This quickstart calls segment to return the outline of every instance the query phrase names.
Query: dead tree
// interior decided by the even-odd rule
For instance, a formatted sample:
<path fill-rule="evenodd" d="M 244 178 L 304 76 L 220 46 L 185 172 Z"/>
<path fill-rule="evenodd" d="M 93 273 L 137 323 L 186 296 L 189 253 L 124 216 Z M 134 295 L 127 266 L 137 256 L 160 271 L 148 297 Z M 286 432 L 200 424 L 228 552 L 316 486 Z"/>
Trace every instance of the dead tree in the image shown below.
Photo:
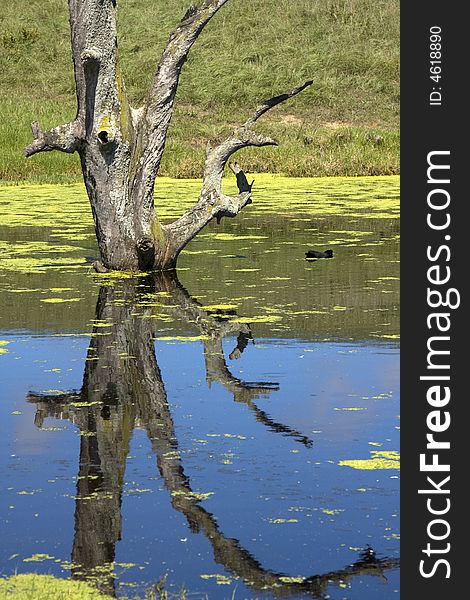
<path fill-rule="evenodd" d="M 191 48 L 205 26 L 227 0 L 203 0 L 197 7 L 191 6 L 169 39 L 161 58 L 152 84 L 143 106 L 137 109 L 130 105 L 119 66 L 117 46 L 117 8 L 115 0 L 69 0 L 71 36 L 77 99 L 77 113 L 74 121 L 43 132 L 36 121 L 32 125 L 34 141 L 23 150 L 26 157 L 42 151 L 59 150 L 68 153 L 79 152 L 83 175 L 93 214 L 100 255 L 95 267 L 98 271 L 115 270 L 149 271 L 175 268 L 179 252 L 213 218 L 233 217 L 251 201 L 251 186 L 237 163 L 230 165 L 237 178 L 238 196 L 227 196 L 221 192 L 222 175 L 228 160 L 236 151 L 249 146 L 278 145 L 274 139 L 254 132 L 252 128 L 258 118 L 271 108 L 299 93 L 313 82 L 309 81 L 289 92 L 264 101 L 247 120 L 224 141 L 214 147 L 207 146 L 201 193 L 196 204 L 180 218 L 169 224 L 160 223 L 154 203 L 154 186 L 163 154 L 181 70 Z"/>

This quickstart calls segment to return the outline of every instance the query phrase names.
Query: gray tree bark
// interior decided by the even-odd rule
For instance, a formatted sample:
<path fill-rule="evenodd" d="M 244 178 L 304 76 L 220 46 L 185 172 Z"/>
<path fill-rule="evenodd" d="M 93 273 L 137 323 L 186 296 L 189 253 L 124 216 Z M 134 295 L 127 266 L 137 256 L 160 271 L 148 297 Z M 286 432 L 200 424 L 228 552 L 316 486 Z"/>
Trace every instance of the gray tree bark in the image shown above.
<path fill-rule="evenodd" d="M 277 141 L 252 131 L 252 125 L 266 111 L 300 92 L 313 82 L 309 81 L 289 92 L 264 101 L 248 120 L 219 145 L 207 148 L 201 193 L 195 206 L 173 223 L 164 225 L 159 221 L 154 204 L 154 186 L 163 153 L 181 70 L 191 48 L 204 27 L 227 0 L 204 0 L 196 7 L 192 6 L 171 35 L 161 58 L 149 93 L 142 107 L 135 109 L 129 103 L 119 65 L 117 47 L 116 0 L 69 0 L 71 36 L 77 99 L 77 113 L 74 121 L 43 132 L 37 122 L 32 123 L 33 142 L 23 150 L 27 157 L 42 151 L 58 150 L 69 153 L 79 152 L 83 175 L 92 210 L 100 255 L 95 267 L 98 271 L 117 270 L 148 271 L 174 268 L 179 254 L 188 242 L 212 219 L 220 220 L 223 216 L 233 217 L 251 201 L 251 186 L 238 165 L 232 165 L 232 171 L 236 174 L 239 191 L 237 196 L 225 196 L 221 190 L 221 180 L 227 161 L 233 153 L 247 146 L 277 145 Z"/>

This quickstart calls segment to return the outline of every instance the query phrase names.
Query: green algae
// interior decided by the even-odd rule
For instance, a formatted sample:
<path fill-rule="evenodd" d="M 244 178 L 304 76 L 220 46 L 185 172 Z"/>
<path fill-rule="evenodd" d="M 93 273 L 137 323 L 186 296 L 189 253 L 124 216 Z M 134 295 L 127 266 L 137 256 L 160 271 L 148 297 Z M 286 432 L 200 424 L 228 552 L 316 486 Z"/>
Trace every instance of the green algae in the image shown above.
<path fill-rule="evenodd" d="M 302 583 L 304 582 L 306 578 L 301 576 L 289 577 L 291 576 L 281 576 L 280 575 L 279 580 L 284 583 Z"/>
<path fill-rule="evenodd" d="M 324 508 L 319 510 L 325 514 L 330 515 L 332 516 L 337 515 L 345 511 L 343 510 L 345 509 L 332 509 Z"/>
<path fill-rule="evenodd" d="M 81 300 L 81 298 L 61 298 L 53 297 L 55 298 L 50 298 L 42 299 L 39 301 L 46 303 L 51 303 L 55 304 L 60 303 L 66 303 L 77 302 Z"/>
<path fill-rule="evenodd" d="M 368 459 L 362 459 L 344 460 L 337 463 L 341 466 L 347 466 L 355 469 L 364 470 L 396 469 L 400 469 L 400 454 L 396 451 L 371 451 L 372 458 Z"/>
<path fill-rule="evenodd" d="M 212 579 L 219 585 L 228 585 L 232 583 L 233 579 L 230 578 L 224 575 L 218 574 L 202 574 L 199 576 L 203 579 L 208 580 Z"/>
<path fill-rule="evenodd" d="M 237 305 L 235 304 L 225 303 L 221 303 L 219 304 L 204 305 L 203 304 L 202 309 L 210 312 L 212 311 L 216 311 L 233 310 L 237 309 Z"/>
<path fill-rule="evenodd" d="M 261 315 L 257 316 L 252 316 L 240 317 L 232 320 L 235 323 L 245 323 L 249 324 L 260 323 L 274 323 L 282 320 L 282 316 L 270 315 Z"/>
<path fill-rule="evenodd" d="M 120 280 L 127 279 L 139 278 L 145 275 L 145 272 L 128 271 L 124 271 L 114 270 L 107 273 L 98 273 L 94 274 L 95 281 L 101 285 L 113 285 Z"/>
<path fill-rule="evenodd" d="M 207 336 L 199 335 L 195 335 L 193 336 L 160 336 L 152 338 L 158 341 L 175 342 L 173 343 L 180 342 L 190 342 L 203 340 L 208 338 Z"/>
<path fill-rule="evenodd" d="M 204 493 L 182 490 L 175 490 L 171 492 L 172 497 L 181 497 L 188 500 L 201 501 L 205 500 L 214 495 L 214 492 L 208 492 Z"/>
<path fill-rule="evenodd" d="M 241 268 L 239 269 L 235 269 L 233 270 L 234 272 L 247 273 L 259 271 L 261 270 L 258 268 Z"/>
<path fill-rule="evenodd" d="M 215 234 L 209 234 L 212 239 L 225 241 L 238 240 L 257 240 L 268 239 L 269 236 L 261 235 L 245 235 L 225 233 L 217 233 Z"/>
<path fill-rule="evenodd" d="M 262 174 L 255 176 L 253 203 L 235 219 L 223 219 L 220 225 L 212 223 L 184 250 L 179 260 L 181 276 L 191 282 L 187 288 L 205 296 L 203 304 L 214 308 L 218 305 L 235 305 L 238 315 L 236 322 L 256 325 L 255 336 L 276 334 L 281 330 L 317 332 L 334 329 L 339 332 L 352 323 L 363 330 L 369 319 L 364 311 L 393 310 L 398 298 L 397 280 L 383 253 L 384 244 L 366 250 L 360 245 L 375 241 L 384 221 L 386 242 L 389 248 L 396 233 L 390 224 L 398 215 L 398 177 L 310 178 L 294 179 Z M 3 247 L 0 263 L 7 276 L 2 285 L 5 292 L 26 294 L 30 312 L 35 302 L 41 305 L 36 311 L 35 322 L 47 322 L 49 329 L 54 316 L 62 321 L 60 329 L 65 330 L 64 321 L 71 322 L 76 316 L 86 314 L 94 284 L 118 287 L 123 279 L 140 277 L 141 273 L 92 274 L 91 262 L 97 255 L 93 221 L 83 184 L 68 186 L 34 186 L 0 187 L 0 195 L 6 206 L 0 220 L 12 241 Z M 159 178 L 155 190 L 159 218 L 167 222 L 179 216 L 198 198 L 200 181 Z M 329 240 L 337 242 L 334 261 L 305 261 L 304 254 L 308 246 L 302 247 L 292 240 L 301 231 L 310 232 L 313 247 L 326 248 Z M 385 342 L 398 342 L 398 314 L 388 314 L 386 324 L 366 336 Z M 337 280 L 336 289 L 351 277 L 351 290 L 328 297 L 315 282 L 321 272 Z M 141 318 L 170 322 L 169 308 L 163 308 L 157 317 L 159 305 L 154 304 L 155 311 L 142 311 Z M 375 291 L 355 287 L 357 267 L 371 280 Z M 25 230 L 32 227 L 38 244 L 24 245 Z M 167 291 L 141 300 L 143 308 L 168 295 Z M 227 191 L 236 193 L 235 180 L 230 177 L 223 180 Z M 292 300 L 293 288 L 300 293 L 291 309 L 285 299 Z M 42 302 L 51 296 L 60 296 L 65 302 Z M 235 301 L 238 286 L 244 288 L 244 295 Z M 86 329 L 83 322 L 72 326 L 77 331 Z M 115 305 L 126 304 L 126 299 L 115 297 Z M 207 281 L 212 277 L 211 293 L 207 295 Z M 274 312 L 266 313 L 265 306 L 274 306 Z M 357 244 L 356 252 L 346 244 Z M 53 303 L 49 318 L 44 315 Z M 13 234 L 21 229 L 24 233 L 19 237 Z M 84 240 L 74 240 L 75 235 L 84 236 Z M 208 265 L 207 275 L 200 264 Z M 84 302 L 77 302 L 82 293 Z"/>
<path fill-rule="evenodd" d="M 68 600 L 73 598 L 75 600 L 109 600 L 110 597 L 101 593 L 92 584 L 81 581 L 59 579 L 50 575 L 40 575 L 31 573 L 17 575 L 7 578 L 0 577 L 0 598 L 11 598 L 17 600 Z"/>
<path fill-rule="evenodd" d="M 222 437 L 236 439 L 242 440 L 246 440 L 248 438 L 245 436 L 236 434 L 226 433 L 207 433 L 206 436 L 209 437 Z"/>
<path fill-rule="evenodd" d="M 272 518 L 274 519 L 269 519 L 269 523 L 276 524 L 283 524 L 298 523 L 299 521 L 298 519 L 290 518 L 292 519 L 280 518 Z"/>
<path fill-rule="evenodd" d="M 43 562 L 47 560 L 53 560 L 55 557 L 48 554 L 41 553 L 37 553 L 27 558 L 23 558 L 23 562 Z"/>
<path fill-rule="evenodd" d="M 399 176 L 293 178 L 262 173 L 255 175 L 256 183 L 254 189 L 255 201 L 248 210 L 262 213 L 269 212 L 274 213 L 290 212 L 297 214 L 307 211 L 319 216 L 337 214 L 350 217 L 379 218 L 399 218 L 398 190 Z M 41 185 L 0 186 L 0 200 L 2 207 L 0 226 L 12 227 L 19 226 L 35 226 L 51 228 L 54 236 L 77 241 L 87 240 L 93 235 L 91 211 L 84 187 L 81 183 L 64 186 Z M 201 183 L 198 179 L 178 180 L 159 176 L 155 190 L 155 202 L 159 216 L 163 221 L 177 218 L 198 200 Z M 251 235 L 220 232 L 209 235 L 217 240 L 248 240 L 255 241 L 265 239 L 266 235 Z M 237 194 L 235 181 L 228 178 L 225 184 L 230 193 Z M 364 236 L 367 232 L 352 231 L 355 236 Z M 332 233 L 346 233 L 346 230 L 333 230 Z"/>

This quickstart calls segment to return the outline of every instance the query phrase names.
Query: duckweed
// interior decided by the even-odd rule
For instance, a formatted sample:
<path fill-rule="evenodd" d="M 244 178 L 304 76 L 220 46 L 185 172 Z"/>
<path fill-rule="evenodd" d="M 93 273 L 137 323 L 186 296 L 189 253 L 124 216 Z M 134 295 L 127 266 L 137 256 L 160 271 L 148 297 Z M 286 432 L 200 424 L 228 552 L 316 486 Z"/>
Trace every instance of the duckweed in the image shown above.
<path fill-rule="evenodd" d="M 92 584 L 81 581 L 59 579 L 50 575 L 40 575 L 31 573 L 29 574 L 21 574 L 6 578 L 0 577 L 0 597 L 15 598 L 15 600 L 28 600 L 34 598 L 34 600 L 65 600 L 73 598 L 77 600 L 109 600 L 109 596 L 102 594 Z"/>
<path fill-rule="evenodd" d="M 371 451 L 372 458 L 366 459 L 343 460 L 338 463 L 341 466 L 347 466 L 355 469 L 366 470 L 393 469 L 400 469 L 400 456 L 398 452 L 394 451 Z"/>

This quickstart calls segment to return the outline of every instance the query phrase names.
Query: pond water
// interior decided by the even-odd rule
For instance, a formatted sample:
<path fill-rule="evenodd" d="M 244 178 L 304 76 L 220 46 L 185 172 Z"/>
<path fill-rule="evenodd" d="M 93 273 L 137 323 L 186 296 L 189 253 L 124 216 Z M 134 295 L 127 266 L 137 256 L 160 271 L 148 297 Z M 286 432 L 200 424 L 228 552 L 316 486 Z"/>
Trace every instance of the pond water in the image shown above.
<path fill-rule="evenodd" d="M 93 274 L 90 264 L 97 254 L 90 212 L 82 185 L 0 187 L 0 286 L 1 456 L 0 575 L 34 572 L 94 581 L 99 588 L 115 596 L 141 596 L 156 583 L 175 595 L 184 587 L 189 598 L 319 598 L 371 600 L 397 597 L 399 585 L 399 258 L 398 179 L 394 177 L 341 179 L 295 179 L 261 175 L 255 177 L 254 203 L 235 219 L 225 219 L 206 228 L 181 254 L 177 275 L 128 277 Z M 155 192 L 163 220 L 171 220 L 196 199 L 199 182 L 162 180 Z M 333 248 L 333 259 L 305 260 L 305 251 Z"/>

